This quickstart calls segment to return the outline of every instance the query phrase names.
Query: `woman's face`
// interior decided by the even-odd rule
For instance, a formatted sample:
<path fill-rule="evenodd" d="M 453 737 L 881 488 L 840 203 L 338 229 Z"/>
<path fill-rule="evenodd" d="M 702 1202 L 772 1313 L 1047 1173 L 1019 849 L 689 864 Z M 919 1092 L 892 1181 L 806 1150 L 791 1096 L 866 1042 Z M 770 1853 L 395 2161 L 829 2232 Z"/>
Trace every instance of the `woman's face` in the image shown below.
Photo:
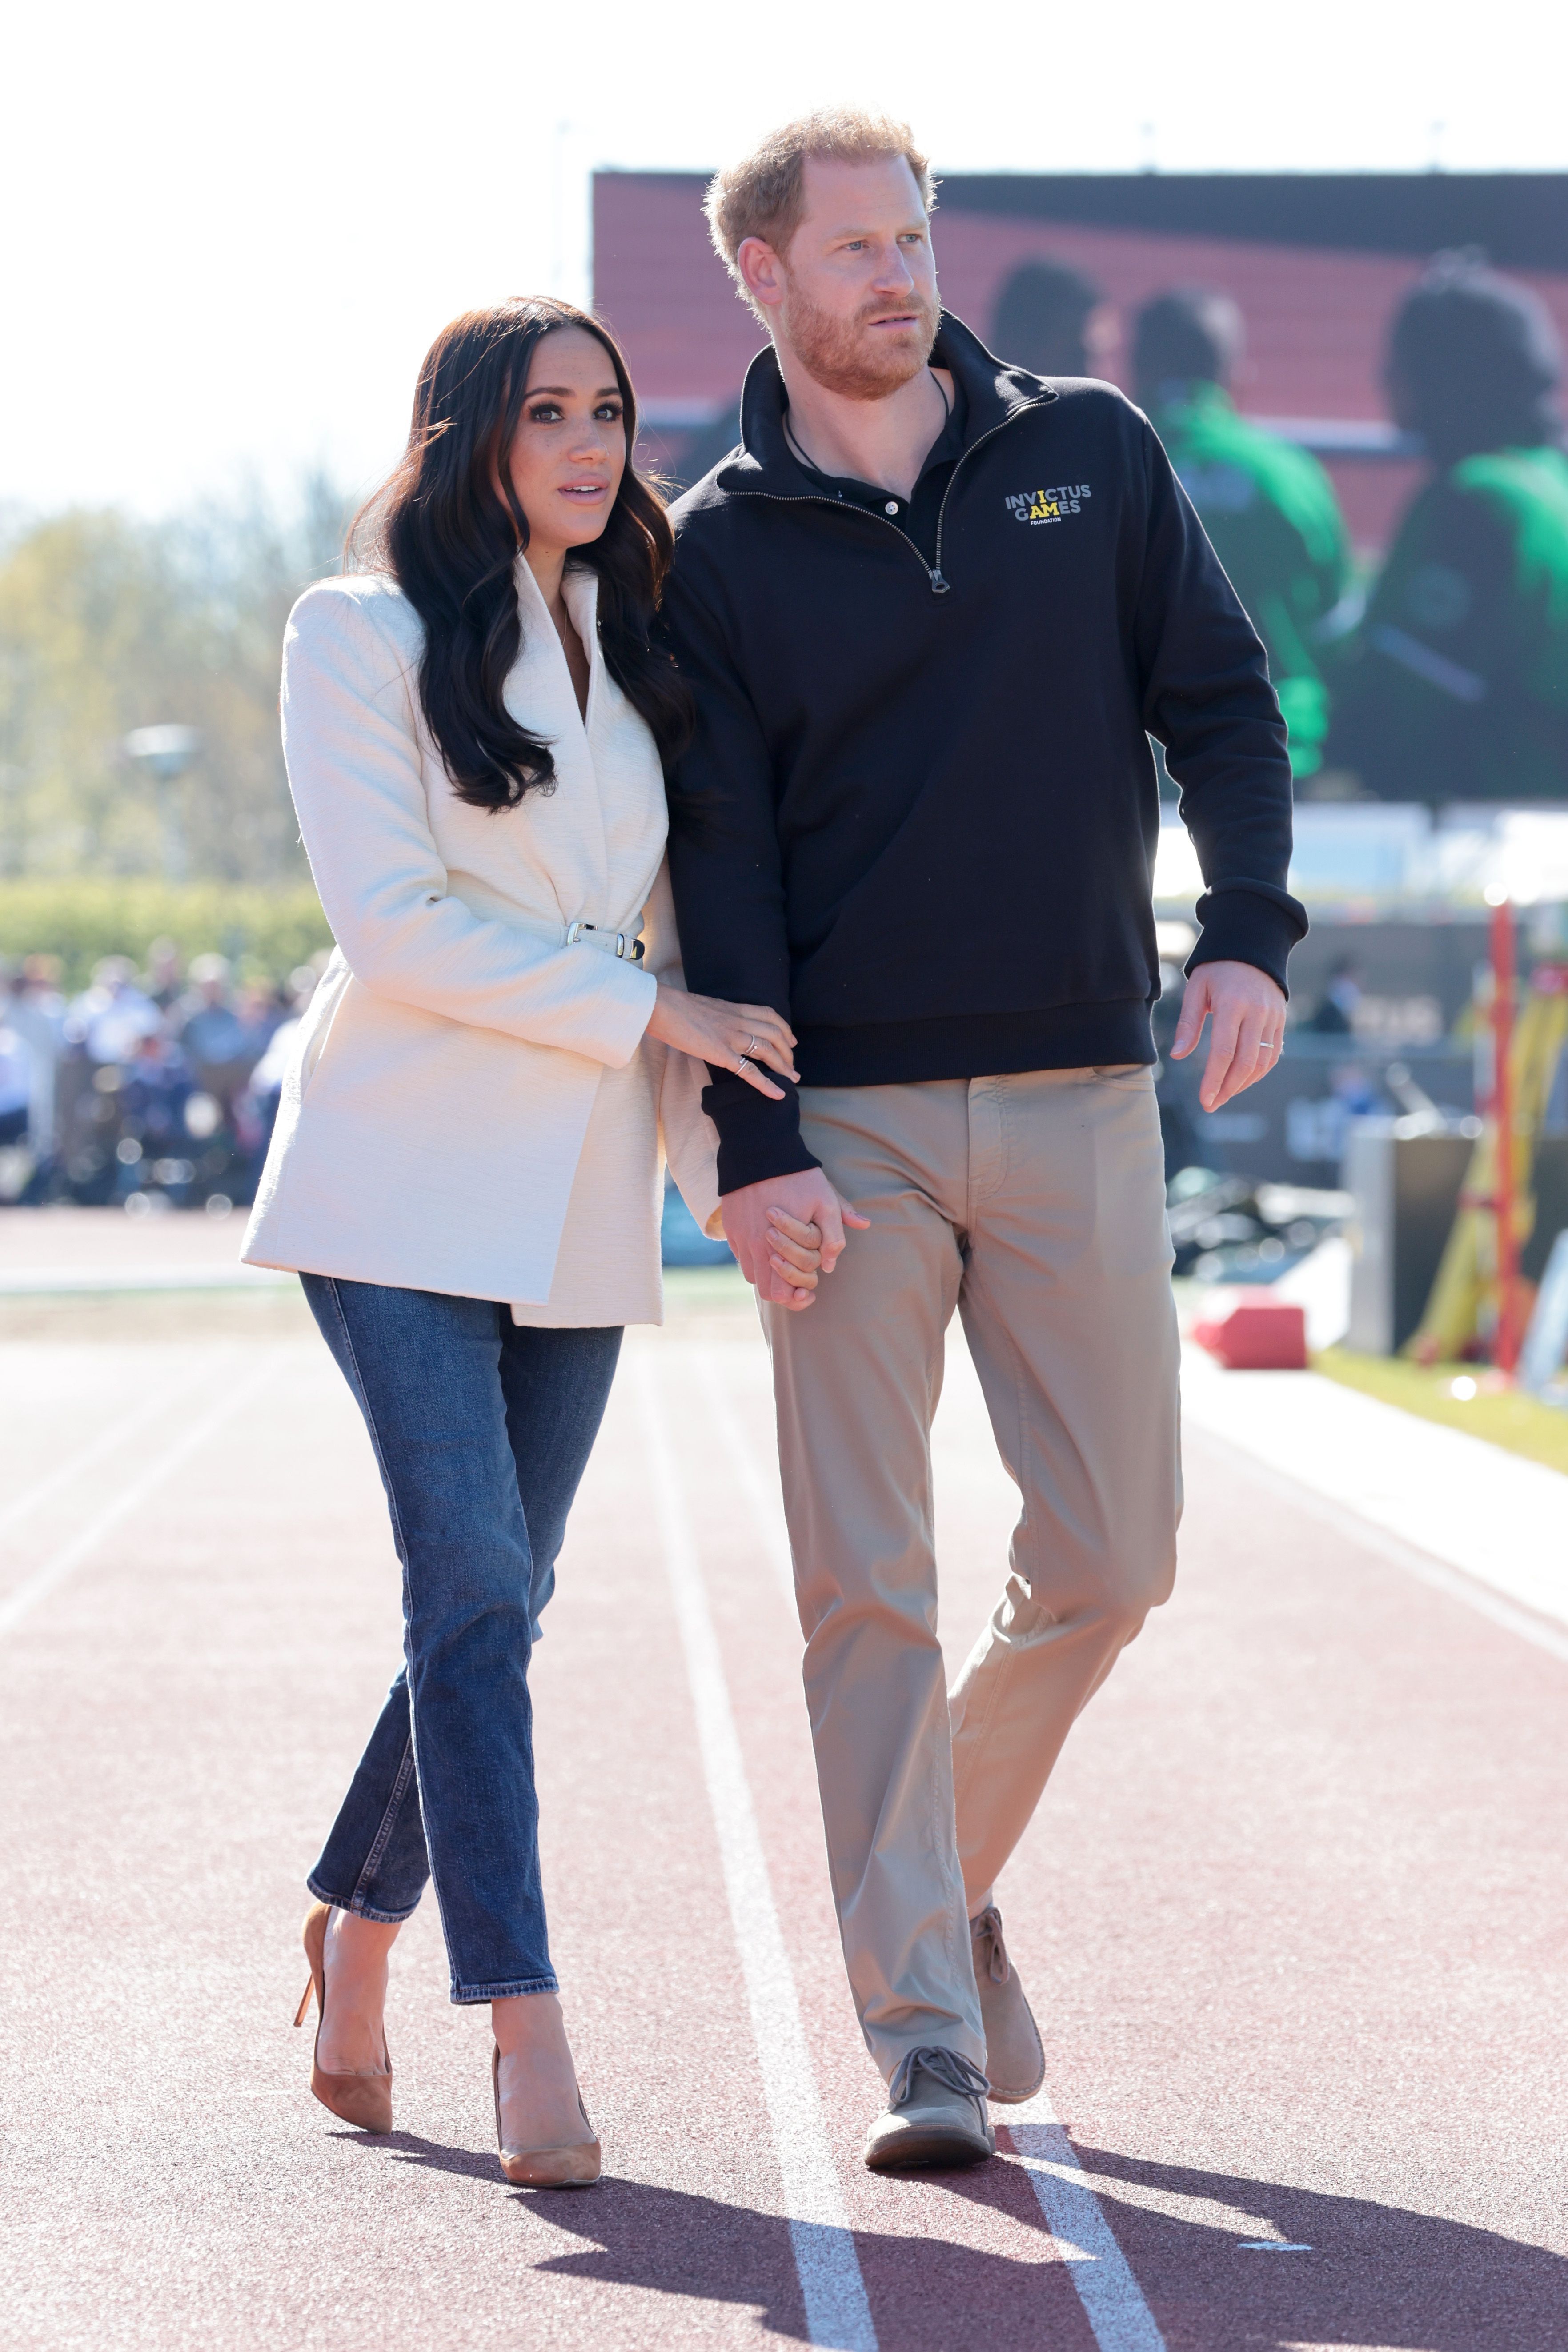
<path fill-rule="evenodd" d="M 564 327 L 550 331 L 534 348 L 522 409 L 509 457 L 511 484 L 530 526 L 531 552 L 563 550 L 593 541 L 602 533 L 617 495 L 626 460 L 623 403 L 609 354 L 595 336 L 581 328 Z"/>

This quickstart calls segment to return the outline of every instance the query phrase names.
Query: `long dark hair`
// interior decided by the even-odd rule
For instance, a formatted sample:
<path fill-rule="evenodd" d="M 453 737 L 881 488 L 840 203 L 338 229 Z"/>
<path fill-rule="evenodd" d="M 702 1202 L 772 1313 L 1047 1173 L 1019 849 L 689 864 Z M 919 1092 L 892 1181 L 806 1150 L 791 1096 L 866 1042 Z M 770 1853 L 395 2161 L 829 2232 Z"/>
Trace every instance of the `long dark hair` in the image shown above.
<path fill-rule="evenodd" d="M 623 357 L 607 331 L 587 312 L 552 298 L 517 298 L 458 317 L 437 338 L 420 369 L 407 446 L 398 467 L 350 526 L 347 568 L 390 570 L 419 614 L 426 635 L 418 683 L 423 711 L 458 796 L 492 812 L 514 806 L 529 791 L 553 789 L 555 767 L 552 748 L 507 712 L 502 692 L 522 643 L 513 565 L 529 538 L 528 523 L 502 459 L 518 428 L 534 349 L 552 331 L 575 327 L 595 336 L 610 358 L 623 401 L 627 457 L 618 493 L 601 537 L 573 551 L 571 560 L 597 573 L 599 640 L 608 671 L 647 724 L 666 763 L 681 751 L 691 729 L 690 698 L 672 662 L 650 646 L 649 631 L 674 546 L 663 500 L 631 464 L 637 429 L 635 395 Z"/>

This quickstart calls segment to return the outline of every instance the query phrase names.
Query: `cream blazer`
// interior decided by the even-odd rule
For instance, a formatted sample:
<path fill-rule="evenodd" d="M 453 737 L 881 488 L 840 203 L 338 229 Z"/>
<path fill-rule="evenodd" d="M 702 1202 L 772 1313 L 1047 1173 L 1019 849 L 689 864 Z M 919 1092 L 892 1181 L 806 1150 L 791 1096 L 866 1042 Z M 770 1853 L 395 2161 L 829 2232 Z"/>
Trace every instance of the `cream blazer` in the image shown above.
<path fill-rule="evenodd" d="M 318 583 L 296 604 L 286 630 L 281 707 L 287 770 L 314 880 L 338 946 L 300 1024 L 243 1255 L 247 1263 L 510 1303 L 520 1320 L 578 1325 L 659 1320 L 660 1143 L 699 1225 L 709 1228 L 716 1212 L 715 1132 L 700 1110 L 701 1066 L 645 1037 L 659 976 L 680 977 L 664 851 L 668 819 L 659 761 L 649 732 L 606 670 L 597 639 L 595 576 L 568 570 L 564 596 L 592 664 L 586 720 L 580 714 L 561 643 L 531 570 L 517 564 L 523 648 L 504 689 L 508 709 L 553 747 L 557 785 L 493 814 L 458 798 L 422 716 L 416 684 L 423 625 L 389 576 L 353 576 Z M 577 922 L 635 934 L 646 922 L 647 961 L 640 967 L 569 932 Z"/>

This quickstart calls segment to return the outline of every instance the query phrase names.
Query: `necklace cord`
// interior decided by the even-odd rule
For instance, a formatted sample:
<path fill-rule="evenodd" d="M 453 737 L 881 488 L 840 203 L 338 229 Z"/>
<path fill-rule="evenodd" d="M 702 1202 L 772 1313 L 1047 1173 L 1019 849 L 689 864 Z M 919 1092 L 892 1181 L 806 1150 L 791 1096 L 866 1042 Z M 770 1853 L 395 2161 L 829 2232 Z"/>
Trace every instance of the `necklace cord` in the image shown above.
<path fill-rule="evenodd" d="M 801 446 L 790 425 L 789 412 L 787 404 L 783 414 L 783 424 L 786 443 L 802 466 L 819 479 L 827 480 L 832 478 L 811 460 Z M 941 438 L 952 418 L 952 405 L 935 371 L 928 364 L 927 370 L 943 403 L 944 414 L 943 425 L 936 438 Z"/>

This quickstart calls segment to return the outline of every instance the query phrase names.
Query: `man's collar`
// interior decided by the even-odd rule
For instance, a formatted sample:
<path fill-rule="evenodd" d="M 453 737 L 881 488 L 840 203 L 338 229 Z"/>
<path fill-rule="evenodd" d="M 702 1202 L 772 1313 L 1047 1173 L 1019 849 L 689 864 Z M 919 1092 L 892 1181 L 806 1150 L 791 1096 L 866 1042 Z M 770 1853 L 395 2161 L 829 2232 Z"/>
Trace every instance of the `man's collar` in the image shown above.
<path fill-rule="evenodd" d="M 795 457 L 784 429 L 787 401 L 776 354 L 771 342 L 751 362 L 740 405 L 743 454 L 720 470 L 716 487 L 726 491 L 766 490 L 781 496 L 814 494 L 814 478 Z M 963 390 L 967 408 L 966 442 L 972 443 L 1017 413 L 1052 402 L 1058 396 L 1049 383 L 1026 371 L 998 361 L 961 320 L 947 311 L 942 312 L 930 363 L 948 369 Z"/>

